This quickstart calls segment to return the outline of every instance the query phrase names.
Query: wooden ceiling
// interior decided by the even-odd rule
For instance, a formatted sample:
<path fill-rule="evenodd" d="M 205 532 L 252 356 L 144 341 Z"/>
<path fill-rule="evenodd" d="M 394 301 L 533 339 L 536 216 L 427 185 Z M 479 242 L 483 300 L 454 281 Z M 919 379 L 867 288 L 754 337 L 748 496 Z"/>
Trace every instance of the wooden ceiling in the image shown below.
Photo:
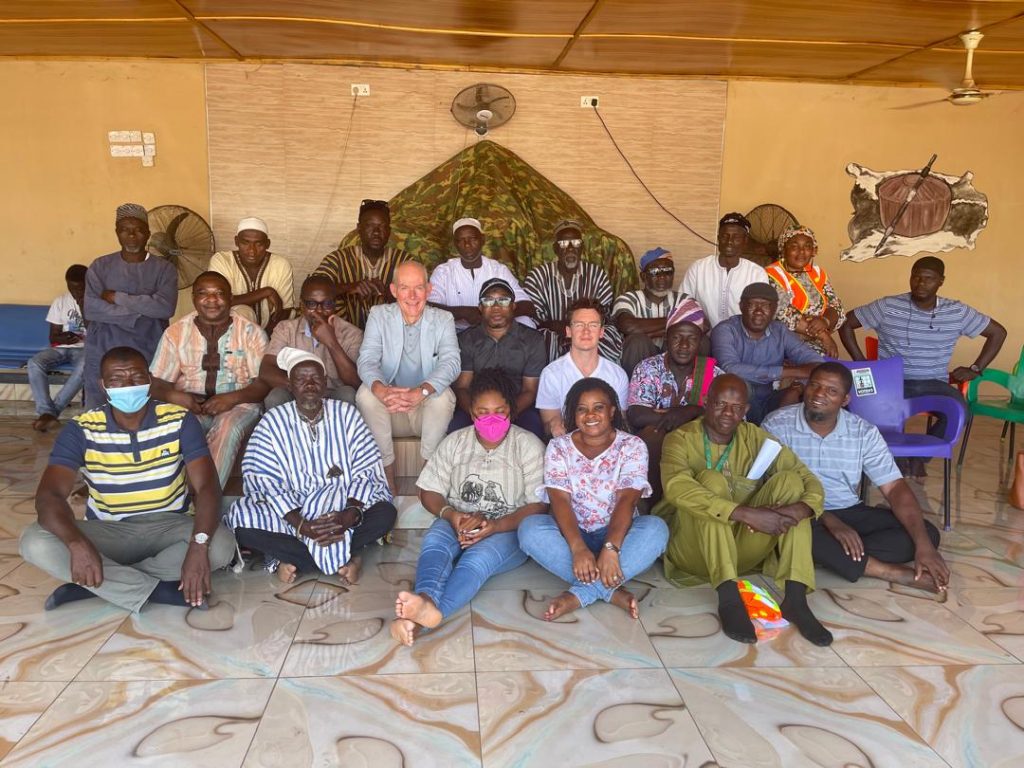
<path fill-rule="evenodd" d="M 840 0 L 831 3 L 789 0 L 363 0 L 1 0 L 0 5 L 0 57 L 168 58 L 194 60 L 315 60 L 341 63 L 681 76 L 751 78 L 954 86 L 962 77 L 965 56 L 957 35 L 973 28 L 986 33 L 975 59 L 975 79 L 984 88 L 1024 88 L 1024 0 Z"/>

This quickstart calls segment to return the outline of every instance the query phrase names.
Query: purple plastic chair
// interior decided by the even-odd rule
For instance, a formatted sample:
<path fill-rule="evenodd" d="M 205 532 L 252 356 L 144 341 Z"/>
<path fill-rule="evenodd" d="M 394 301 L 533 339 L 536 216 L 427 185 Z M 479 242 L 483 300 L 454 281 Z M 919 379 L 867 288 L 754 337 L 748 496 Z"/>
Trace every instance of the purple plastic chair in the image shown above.
<path fill-rule="evenodd" d="M 953 398 L 933 395 L 903 398 L 903 361 L 901 357 L 870 361 L 837 361 L 852 371 L 855 384 L 850 396 L 849 411 L 877 426 L 895 458 L 942 458 L 944 462 L 943 492 L 944 530 L 951 530 L 951 500 L 950 483 L 953 447 L 960 437 L 966 422 L 965 409 Z M 948 418 L 945 433 L 941 438 L 919 433 L 904 433 L 904 426 L 908 418 L 921 413 L 942 413 Z M 865 369 L 871 370 L 870 377 L 863 373 Z"/>

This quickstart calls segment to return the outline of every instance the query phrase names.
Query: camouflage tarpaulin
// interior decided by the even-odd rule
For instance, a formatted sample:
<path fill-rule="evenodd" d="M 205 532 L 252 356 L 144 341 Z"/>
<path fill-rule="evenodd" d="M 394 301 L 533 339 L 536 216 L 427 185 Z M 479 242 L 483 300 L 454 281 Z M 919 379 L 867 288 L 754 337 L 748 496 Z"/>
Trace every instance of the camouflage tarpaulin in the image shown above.
<path fill-rule="evenodd" d="M 585 225 L 585 259 L 602 265 L 608 273 L 615 295 L 639 287 L 639 275 L 632 252 L 623 240 L 599 228 L 576 201 L 511 151 L 485 139 L 460 152 L 399 193 L 389 201 L 392 214 L 392 244 L 402 248 L 430 269 L 456 254 L 452 242 L 451 224 L 461 217 L 474 217 L 482 222 L 485 237 L 484 254 L 506 263 L 521 281 L 536 264 L 554 259 L 552 227 L 564 218 L 576 219 Z M 340 245 L 345 247 L 359 243 L 354 229 L 344 237 Z"/>

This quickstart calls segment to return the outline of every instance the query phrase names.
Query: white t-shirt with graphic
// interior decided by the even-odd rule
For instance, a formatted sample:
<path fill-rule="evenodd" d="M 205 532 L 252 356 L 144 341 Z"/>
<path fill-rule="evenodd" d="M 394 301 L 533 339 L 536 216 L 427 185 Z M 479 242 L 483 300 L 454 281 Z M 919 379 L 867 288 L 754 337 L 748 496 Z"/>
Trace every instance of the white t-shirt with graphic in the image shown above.
<path fill-rule="evenodd" d="M 46 316 L 46 322 L 56 325 L 60 325 L 65 332 L 71 332 L 83 337 L 83 341 L 73 344 L 55 345 L 61 348 L 83 348 L 86 331 L 82 311 L 77 302 L 70 292 L 66 292 L 54 299 Z"/>

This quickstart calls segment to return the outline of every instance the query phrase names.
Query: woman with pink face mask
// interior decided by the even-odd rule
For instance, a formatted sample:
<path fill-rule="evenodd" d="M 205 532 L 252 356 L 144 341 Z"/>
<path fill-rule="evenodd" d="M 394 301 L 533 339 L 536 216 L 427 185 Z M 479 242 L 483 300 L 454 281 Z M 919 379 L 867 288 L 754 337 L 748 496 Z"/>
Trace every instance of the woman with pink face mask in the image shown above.
<path fill-rule="evenodd" d="M 477 371 L 468 387 L 473 425 L 450 433 L 441 443 L 416 480 L 422 506 L 438 518 L 425 535 L 418 564 L 414 592 L 399 592 L 391 634 L 398 642 L 411 646 L 422 628 L 434 628 L 469 603 L 489 577 L 518 567 L 528 559 L 518 545 L 517 529 L 523 518 L 546 511 L 547 504 L 536 501 L 543 484 L 545 446 L 533 433 L 511 424 L 517 386 L 501 369 L 489 368 Z"/>

